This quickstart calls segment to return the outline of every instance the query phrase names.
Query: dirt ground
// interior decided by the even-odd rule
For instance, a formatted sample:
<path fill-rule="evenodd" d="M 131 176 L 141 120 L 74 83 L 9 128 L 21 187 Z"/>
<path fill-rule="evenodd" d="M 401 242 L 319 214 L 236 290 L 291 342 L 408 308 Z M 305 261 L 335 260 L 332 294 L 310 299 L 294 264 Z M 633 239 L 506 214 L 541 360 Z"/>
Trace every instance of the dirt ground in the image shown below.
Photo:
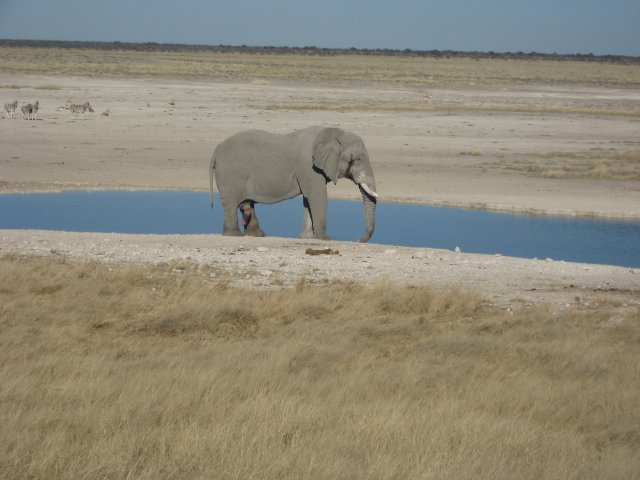
<path fill-rule="evenodd" d="M 408 202 L 536 213 L 640 219 L 640 182 L 637 178 L 639 165 L 634 159 L 621 178 L 610 173 L 611 160 L 640 149 L 640 121 L 636 115 L 615 114 L 619 109 L 640 106 L 640 92 L 634 89 L 548 86 L 479 87 L 418 89 L 374 86 L 318 86 L 264 83 L 207 83 L 200 81 L 47 77 L 0 73 L 0 94 L 5 102 L 20 101 L 14 119 L 0 118 L 0 189 L 1 193 L 79 189 L 208 189 L 207 165 L 216 143 L 243 129 L 257 128 L 283 133 L 317 124 L 338 127 L 360 134 L 369 149 L 381 202 Z M 639 303 L 640 271 L 635 269 L 504 258 L 426 249 L 409 249 L 372 245 L 330 243 L 341 255 L 309 257 L 303 254 L 309 243 L 288 239 L 230 239 L 218 237 L 182 236 L 168 237 L 1 231 L 0 252 L 47 253 L 53 251 L 80 258 L 145 261 L 184 259 L 219 263 L 250 285 L 290 284 L 305 275 L 315 281 L 336 278 L 367 280 L 376 278 L 441 285 L 456 285 L 477 289 L 500 304 L 545 300 L 560 305 L 592 301 L 605 295 L 628 305 Z M 360 199 L 357 189 L 345 179 L 330 188 L 330 197 Z M 67 110 L 57 110 L 70 100 L 74 103 L 90 102 L 96 111 L 74 119 Z M 20 104 L 39 100 L 40 109 L 36 121 L 21 120 Z M 580 162 L 592 162 L 593 169 L 581 170 Z"/>

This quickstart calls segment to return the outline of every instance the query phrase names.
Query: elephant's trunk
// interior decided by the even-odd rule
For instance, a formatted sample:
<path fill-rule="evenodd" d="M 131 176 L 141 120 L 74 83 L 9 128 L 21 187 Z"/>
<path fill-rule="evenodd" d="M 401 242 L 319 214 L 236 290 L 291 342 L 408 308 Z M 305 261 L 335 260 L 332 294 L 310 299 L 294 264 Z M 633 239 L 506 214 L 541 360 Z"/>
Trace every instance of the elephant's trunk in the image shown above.
<path fill-rule="evenodd" d="M 371 184 L 365 184 L 364 188 L 362 183 L 358 185 L 362 194 L 363 202 L 365 225 L 365 231 L 362 237 L 357 240 L 360 242 L 365 242 L 369 241 L 374 232 L 375 226 L 375 213 L 377 200 L 376 199 L 377 195 L 375 191 L 375 183 L 373 183 L 373 187 Z"/>

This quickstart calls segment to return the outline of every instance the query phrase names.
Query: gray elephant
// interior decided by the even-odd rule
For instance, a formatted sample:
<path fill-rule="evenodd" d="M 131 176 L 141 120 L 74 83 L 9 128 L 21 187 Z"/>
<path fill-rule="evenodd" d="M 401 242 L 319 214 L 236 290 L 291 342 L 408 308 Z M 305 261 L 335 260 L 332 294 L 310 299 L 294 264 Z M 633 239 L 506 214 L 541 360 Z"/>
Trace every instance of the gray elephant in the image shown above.
<path fill-rule="evenodd" d="M 375 227 L 375 209 L 378 195 L 375 190 L 375 179 L 363 140 L 355 134 L 338 129 L 315 126 L 283 135 L 279 135 L 257 130 L 241 132 L 220 143 L 215 150 L 210 163 L 210 198 L 213 206 L 213 180 L 214 174 L 224 211 L 223 235 L 242 235 L 238 223 L 236 209 L 241 210 L 245 235 L 264 236 L 254 210 L 255 203 L 271 204 L 302 195 L 304 208 L 304 227 L 300 238 L 329 239 L 326 232 L 327 220 L 327 183 L 342 178 L 348 178 L 358 185 L 363 199 L 365 222 L 365 233 L 358 241 L 365 242 L 371 238 Z"/>

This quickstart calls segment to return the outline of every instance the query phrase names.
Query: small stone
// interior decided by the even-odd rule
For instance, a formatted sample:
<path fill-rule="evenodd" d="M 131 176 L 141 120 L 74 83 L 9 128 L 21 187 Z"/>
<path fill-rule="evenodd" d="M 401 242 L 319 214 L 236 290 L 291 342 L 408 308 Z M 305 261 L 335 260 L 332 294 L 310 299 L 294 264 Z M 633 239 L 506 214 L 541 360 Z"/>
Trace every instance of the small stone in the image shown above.
<path fill-rule="evenodd" d="M 384 252 L 384 254 L 388 255 L 392 255 L 396 253 L 397 253 L 397 249 L 386 249 Z"/>
<path fill-rule="evenodd" d="M 340 252 L 337 250 L 333 250 L 329 248 L 321 249 L 315 249 L 310 248 L 306 249 L 305 254 L 313 256 L 322 255 L 340 255 Z"/>
<path fill-rule="evenodd" d="M 268 250 L 268 248 L 266 247 L 261 247 L 263 246 L 257 248 L 258 253 L 259 252 L 267 252 Z"/>
<path fill-rule="evenodd" d="M 455 253 L 461 253 L 461 250 L 459 246 L 456 246 L 454 250 Z"/>

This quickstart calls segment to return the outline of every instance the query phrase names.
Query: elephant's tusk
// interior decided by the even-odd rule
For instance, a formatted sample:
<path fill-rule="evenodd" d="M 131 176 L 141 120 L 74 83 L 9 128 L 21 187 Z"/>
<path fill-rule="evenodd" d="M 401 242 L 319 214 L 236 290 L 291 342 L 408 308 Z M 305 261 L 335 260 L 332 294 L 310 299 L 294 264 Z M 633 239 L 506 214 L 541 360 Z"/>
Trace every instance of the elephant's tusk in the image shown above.
<path fill-rule="evenodd" d="M 365 183 L 361 183 L 360 185 L 365 192 L 369 195 L 375 198 L 378 198 L 378 194 L 374 191 L 369 188 Z"/>

